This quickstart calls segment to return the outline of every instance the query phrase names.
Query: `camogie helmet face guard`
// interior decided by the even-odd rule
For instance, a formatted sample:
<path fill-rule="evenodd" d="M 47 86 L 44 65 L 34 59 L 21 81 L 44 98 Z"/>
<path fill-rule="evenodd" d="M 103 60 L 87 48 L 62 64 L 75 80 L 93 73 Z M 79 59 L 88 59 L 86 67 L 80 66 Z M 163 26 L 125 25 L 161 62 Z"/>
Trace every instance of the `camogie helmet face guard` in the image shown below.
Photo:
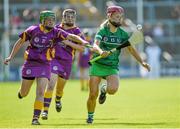
<path fill-rule="evenodd" d="M 116 12 L 123 13 L 124 13 L 124 9 L 122 7 L 118 6 L 109 6 L 107 9 L 107 14 L 111 14 Z"/>
<path fill-rule="evenodd" d="M 44 24 L 45 20 L 48 18 L 52 18 L 54 23 L 55 23 L 55 21 L 56 17 L 54 12 L 47 10 L 40 12 L 40 23 L 43 24 Z"/>
<path fill-rule="evenodd" d="M 122 7 L 118 6 L 109 6 L 107 9 L 107 16 L 110 18 L 109 21 L 113 26 L 117 27 L 121 26 L 121 24 L 124 14 L 124 9 Z M 113 20 L 112 18 L 112 14 L 115 14 L 113 13 L 118 13 L 118 16 L 120 13 L 121 17 L 120 20 L 118 22 Z"/>
<path fill-rule="evenodd" d="M 63 19 L 62 20 L 65 25 L 69 26 L 73 26 L 75 24 L 76 16 L 76 11 L 72 9 L 65 9 L 63 12 Z"/>

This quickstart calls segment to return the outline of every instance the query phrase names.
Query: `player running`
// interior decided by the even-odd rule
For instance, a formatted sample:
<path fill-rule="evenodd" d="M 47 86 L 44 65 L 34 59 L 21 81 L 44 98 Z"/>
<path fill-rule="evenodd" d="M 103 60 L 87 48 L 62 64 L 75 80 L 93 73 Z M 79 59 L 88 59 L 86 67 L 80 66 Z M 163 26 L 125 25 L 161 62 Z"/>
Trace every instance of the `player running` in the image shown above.
<path fill-rule="evenodd" d="M 55 42 L 56 42 L 55 49 L 55 56 L 51 62 L 51 76 L 50 81 L 46 90 L 44 98 L 44 110 L 42 114 L 42 119 L 44 120 L 48 119 L 48 111 L 52 98 L 53 90 L 56 83 L 56 98 L 55 96 L 56 110 L 58 112 L 60 112 L 62 107 L 61 99 L 63 95 L 63 90 L 68 79 L 69 79 L 74 56 L 75 54 L 75 49 L 82 50 L 83 48 L 75 42 L 72 43 L 77 47 L 71 46 L 72 47 L 64 45 L 63 44 L 60 39 L 56 39 Z M 80 29 L 75 25 L 76 15 L 76 11 L 72 9 L 67 9 L 63 11 L 63 16 L 61 24 L 56 25 L 56 28 L 58 28 L 62 29 L 67 32 L 77 35 L 81 36 L 83 39 Z"/>
<path fill-rule="evenodd" d="M 50 65 L 51 57 L 51 47 L 54 43 L 54 39 L 57 38 L 61 41 L 66 39 L 76 41 L 85 44 L 89 42 L 83 40 L 79 37 L 75 35 L 71 34 L 68 33 L 60 29 L 56 29 L 54 28 L 55 20 L 55 13 L 51 12 L 53 11 L 46 11 L 42 11 L 40 14 L 40 24 L 38 25 L 33 25 L 29 27 L 23 32 L 18 36 L 20 37 L 15 43 L 10 55 L 5 59 L 4 64 L 8 64 L 14 57 L 21 47 L 23 46 L 24 42 L 29 41 L 29 43 L 28 47 L 27 47 L 24 55 L 25 61 L 22 67 L 22 81 L 20 89 L 18 93 L 18 96 L 20 99 L 26 96 L 27 96 L 34 81 L 36 79 L 37 86 L 36 91 L 36 96 L 34 104 L 34 110 L 32 122 L 32 125 L 40 125 L 39 121 L 38 120 L 43 106 L 44 98 L 44 94 L 45 88 L 48 83 L 48 81 L 50 78 L 51 69 Z"/>
<path fill-rule="evenodd" d="M 90 60 L 91 52 L 91 50 L 87 48 L 86 47 L 84 52 L 80 52 L 79 55 L 78 65 L 80 70 L 80 77 L 81 89 L 82 91 L 86 91 L 88 90 L 89 80 L 89 74 L 88 76 L 89 66 L 88 61 Z M 83 32 L 85 36 L 86 41 L 88 41 L 91 45 L 92 41 L 92 40 L 88 29 L 84 29 Z"/>
<path fill-rule="evenodd" d="M 119 79 L 118 75 L 119 69 L 118 70 L 119 64 L 119 57 L 121 50 L 118 50 L 110 55 L 107 51 L 117 47 L 118 46 L 129 38 L 127 33 L 121 29 L 121 24 L 123 20 L 124 10 L 122 7 L 118 6 L 111 6 L 107 8 L 107 19 L 102 25 L 98 31 L 95 37 L 94 46 L 97 50 L 97 54 L 98 53 L 105 58 L 101 59 L 92 64 L 90 68 L 90 79 L 89 86 L 90 90 L 89 97 L 87 101 L 87 106 L 88 114 L 87 123 L 93 123 L 93 117 L 95 110 L 96 104 L 96 100 L 98 96 L 98 87 L 100 83 L 102 78 L 106 79 L 107 83 L 107 85 L 102 86 L 101 91 L 101 93 L 99 97 L 99 103 L 102 104 L 105 102 L 106 97 L 106 93 L 112 95 L 116 93 L 118 89 L 119 85 Z M 136 60 L 145 68 L 149 71 L 150 71 L 150 67 L 147 63 L 143 61 L 133 46 L 127 41 L 127 48 L 129 51 L 131 55 L 133 55 Z M 94 53 L 94 57 L 98 56 Z"/>

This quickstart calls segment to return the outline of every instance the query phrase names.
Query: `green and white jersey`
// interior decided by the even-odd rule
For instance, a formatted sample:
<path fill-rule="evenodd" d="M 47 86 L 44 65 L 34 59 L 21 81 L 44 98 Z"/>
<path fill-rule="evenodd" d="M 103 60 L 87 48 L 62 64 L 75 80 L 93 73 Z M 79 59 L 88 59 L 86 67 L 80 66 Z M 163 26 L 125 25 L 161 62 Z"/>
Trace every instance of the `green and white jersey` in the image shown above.
<path fill-rule="evenodd" d="M 99 40 L 100 42 L 100 43 L 99 47 L 104 51 L 108 51 L 114 48 L 116 48 L 121 44 L 128 40 L 129 37 L 127 32 L 126 32 L 122 29 L 119 27 L 116 32 L 112 33 L 111 31 L 110 33 L 110 30 L 108 26 L 103 26 L 105 27 L 101 27 L 98 32 L 97 32 L 95 36 L 95 40 Z M 118 50 L 114 52 L 105 58 L 99 59 L 101 60 L 96 61 L 96 63 L 104 65 L 110 68 L 114 68 L 118 69 L 119 63 L 119 57 L 121 50 Z M 94 53 L 93 58 L 99 55 Z"/>

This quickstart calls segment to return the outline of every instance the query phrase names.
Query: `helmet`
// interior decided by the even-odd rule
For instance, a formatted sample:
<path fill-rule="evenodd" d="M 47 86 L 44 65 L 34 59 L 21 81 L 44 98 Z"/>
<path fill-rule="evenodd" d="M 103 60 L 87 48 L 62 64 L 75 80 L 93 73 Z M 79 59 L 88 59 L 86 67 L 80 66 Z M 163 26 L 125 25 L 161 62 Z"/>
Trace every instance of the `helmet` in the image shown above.
<path fill-rule="evenodd" d="M 63 17 L 64 17 L 69 14 L 74 14 L 72 15 L 76 16 L 76 11 L 72 9 L 65 9 L 63 12 Z"/>
<path fill-rule="evenodd" d="M 123 22 L 124 9 L 122 7 L 118 6 L 110 6 L 107 8 L 107 12 L 108 20 L 113 26 L 117 27 L 121 26 L 122 20 Z M 113 13 L 116 13 L 114 12 L 118 12 L 118 15 L 120 15 L 120 18 L 115 18 L 111 17 Z"/>
<path fill-rule="evenodd" d="M 107 9 L 107 14 L 111 14 L 115 12 L 124 13 L 124 9 L 122 7 L 118 6 L 109 6 Z"/>
<path fill-rule="evenodd" d="M 43 23 L 46 18 L 49 17 L 53 17 L 55 20 L 55 13 L 51 11 L 47 10 L 43 11 L 41 11 L 40 14 L 40 23 Z"/>
<path fill-rule="evenodd" d="M 66 9 L 64 10 L 62 16 L 63 14 L 63 20 L 62 18 L 63 23 L 67 25 L 68 26 L 73 26 L 75 22 L 76 16 L 76 11 L 72 9 Z"/>

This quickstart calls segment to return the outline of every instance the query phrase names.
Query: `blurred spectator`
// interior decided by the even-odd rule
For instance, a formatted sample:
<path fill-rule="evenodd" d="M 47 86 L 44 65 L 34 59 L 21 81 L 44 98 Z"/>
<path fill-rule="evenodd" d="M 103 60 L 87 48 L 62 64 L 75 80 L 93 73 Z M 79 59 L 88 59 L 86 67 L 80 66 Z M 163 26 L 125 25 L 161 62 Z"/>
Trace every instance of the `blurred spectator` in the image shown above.
<path fill-rule="evenodd" d="M 89 78 L 88 74 L 89 66 L 88 62 L 90 59 L 90 50 L 87 48 L 86 47 L 84 52 L 80 52 L 79 55 L 79 60 L 78 64 L 80 69 L 80 76 L 81 88 L 82 92 L 84 90 L 88 90 L 88 84 Z M 91 35 L 90 37 L 89 31 L 88 29 L 84 29 L 83 32 L 85 37 L 85 41 L 86 40 L 92 44 Z"/>
<path fill-rule="evenodd" d="M 37 19 L 38 16 L 39 18 L 39 11 L 41 10 L 35 9 L 25 9 L 23 12 L 23 18 L 25 22 L 38 22 Z"/>
<path fill-rule="evenodd" d="M 33 22 L 39 22 L 39 18 L 38 20 L 39 14 L 39 10 L 38 9 L 34 9 L 32 12 Z"/>
<path fill-rule="evenodd" d="M 163 25 L 162 23 L 157 23 L 153 29 L 153 36 L 157 38 L 162 37 L 164 36 L 164 32 Z"/>
<path fill-rule="evenodd" d="M 148 37 L 148 39 L 146 39 L 146 41 L 149 45 L 147 46 L 145 52 L 146 50 L 147 57 L 147 61 L 151 67 L 151 71 L 148 73 L 148 77 L 151 79 L 155 79 L 160 77 L 160 60 L 161 50 L 159 46 L 155 43 L 151 37 Z"/>
<path fill-rule="evenodd" d="M 25 9 L 23 12 L 23 18 L 25 22 L 32 22 L 34 20 L 33 16 L 32 9 Z"/>
<path fill-rule="evenodd" d="M 140 69 L 140 76 L 144 78 L 145 77 L 147 77 L 148 73 L 148 71 L 141 66 L 140 65 L 139 71 Z M 141 51 L 140 55 L 144 62 L 145 60 L 147 63 L 147 57 L 146 53 L 142 52 Z"/>
<path fill-rule="evenodd" d="M 22 20 L 18 13 L 16 12 L 17 13 L 13 13 L 10 17 L 10 23 L 12 27 L 12 33 L 15 34 L 19 31 L 16 30 L 18 30 L 22 22 Z"/>
<path fill-rule="evenodd" d="M 56 12 L 56 19 L 60 19 L 59 20 L 61 19 L 61 17 L 62 12 L 59 6 L 55 6 L 52 10 L 55 14 Z M 60 22 L 60 21 L 56 21 L 59 22 Z"/>
<path fill-rule="evenodd" d="M 179 20 L 180 22 L 180 5 L 176 5 L 178 6 L 175 6 L 171 13 L 171 14 L 173 18 Z"/>
<path fill-rule="evenodd" d="M 114 6 L 118 3 L 115 1 L 107 1 L 106 4 L 107 7 L 112 6 Z"/>
<path fill-rule="evenodd" d="M 152 34 L 152 28 L 151 24 L 147 23 L 145 23 L 143 29 L 144 35 L 147 36 L 152 36 L 150 37 L 154 36 Z"/>

